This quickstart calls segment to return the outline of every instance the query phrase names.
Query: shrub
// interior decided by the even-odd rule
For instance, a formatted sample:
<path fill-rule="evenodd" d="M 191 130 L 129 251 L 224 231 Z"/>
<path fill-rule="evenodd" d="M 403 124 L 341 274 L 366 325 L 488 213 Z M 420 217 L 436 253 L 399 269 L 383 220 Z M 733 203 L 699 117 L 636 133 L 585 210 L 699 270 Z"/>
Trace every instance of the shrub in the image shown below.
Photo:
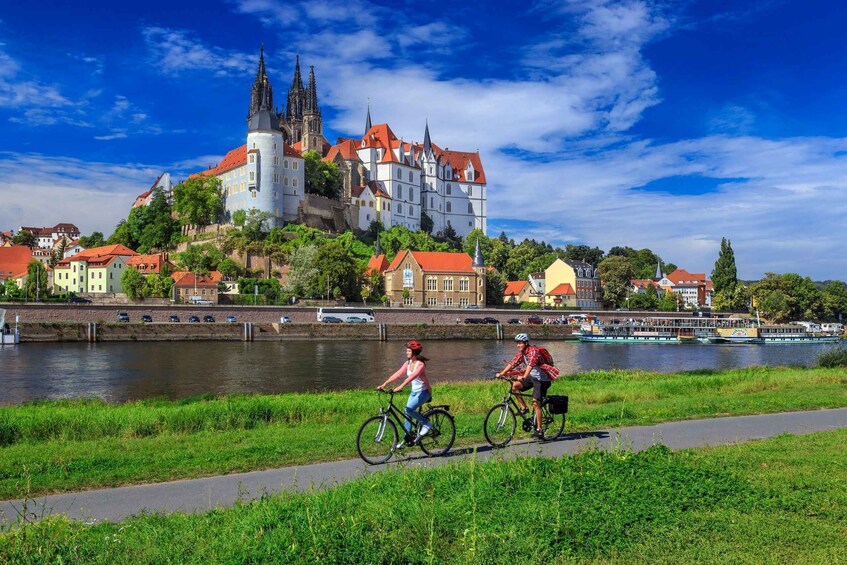
<path fill-rule="evenodd" d="M 847 347 L 836 347 L 825 351 L 818 356 L 818 366 L 825 368 L 847 367 Z"/>

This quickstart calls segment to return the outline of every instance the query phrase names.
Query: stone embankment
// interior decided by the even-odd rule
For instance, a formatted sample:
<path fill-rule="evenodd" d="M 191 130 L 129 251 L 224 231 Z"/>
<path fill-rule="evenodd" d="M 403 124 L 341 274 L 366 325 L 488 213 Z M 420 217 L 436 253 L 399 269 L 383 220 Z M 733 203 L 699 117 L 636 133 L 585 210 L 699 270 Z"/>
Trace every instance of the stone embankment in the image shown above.
<path fill-rule="evenodd" d="M 18 315 L 22 342 L 90 341 L 173 341 L 196 340 L 263 341 L 312 339 L 365 340 L 448 339 L 506 339 L 519 331 L 527 331 L 533 338 L 556 339 L 572 339 L 573 326 L 559 325 L 529 325 L 525 323 L 531 313 L 514 310 L 446 310 L 385 308 L 375 309 L 376 324 L 326 324 L 317 322 L 317 308 L 242 306 L 195 306 L 138 304 L 123 306 L 64 305 L 4 305 L 7 320 L 11 326 Z M 493 317 L 502 324 L 464 324 L 465 318 Z M 196 315 L 202 320 L 207 313 L 215 317 L 216 323 L 187 323 L 189 316 Z M 118 312 L 129 314 L 130 323 L 117 323 Z M 152 316 L 153 323 L 141 323 L 144 314 Z M 171 315 L 179 316 L 181 323 L 168 323 Z M 287 316 L 292 323 L 279 324 L 281 316 Z M 226 323 L 227 316 L 236 316 L 237 323 Z M 520 320 L 522 325 L 508 324 L 512 319 Z"/>

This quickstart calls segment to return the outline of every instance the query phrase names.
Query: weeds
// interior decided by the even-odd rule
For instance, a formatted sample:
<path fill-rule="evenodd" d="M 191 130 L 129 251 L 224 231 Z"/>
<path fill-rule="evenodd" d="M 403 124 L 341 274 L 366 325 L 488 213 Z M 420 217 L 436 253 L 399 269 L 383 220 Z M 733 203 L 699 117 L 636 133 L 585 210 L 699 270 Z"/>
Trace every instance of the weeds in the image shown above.
<path fill-rule="evenodd" d="M 826 350 L 818 356 L 818 366 L 824 368 L 832 368 L 847 367 L 847 347 L 840 346 Z"/>

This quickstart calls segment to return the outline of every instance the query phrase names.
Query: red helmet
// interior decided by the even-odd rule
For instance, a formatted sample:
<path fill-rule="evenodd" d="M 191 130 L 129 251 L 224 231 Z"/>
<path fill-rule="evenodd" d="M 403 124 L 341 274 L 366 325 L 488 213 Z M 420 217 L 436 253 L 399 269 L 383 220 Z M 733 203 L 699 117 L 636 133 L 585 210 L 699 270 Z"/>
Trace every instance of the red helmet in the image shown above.
<path fill-rule="evenodd" d="M 414 354 L 419 354 L 422 350 L 422 346 L 420 342 L 413 340 L 406 343 L 406 348 L 411 349 Z"/>

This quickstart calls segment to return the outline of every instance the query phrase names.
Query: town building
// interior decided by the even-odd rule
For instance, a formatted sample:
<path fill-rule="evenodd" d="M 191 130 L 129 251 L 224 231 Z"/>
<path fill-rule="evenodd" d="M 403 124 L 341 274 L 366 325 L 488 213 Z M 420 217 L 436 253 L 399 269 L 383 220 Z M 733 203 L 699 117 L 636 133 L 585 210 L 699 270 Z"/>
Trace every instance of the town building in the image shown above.
<path fill-rule="evenodd" d="M 175 269 L 174 265 L 168 259 L 168 253 L 159 253 L 155 254 L 139 254 L 131 257 L 126 261 L 126 265 L 136 269 L 143 275 L 148 275 L 155 274 L 162 275 L 165 273 L 173 273 Z"/>
<path fill-rule="evenodd" d="M 525 302 L 538 302 L 537 296 L 533 292 L 533 286 L 527 281 L 510 281 L 506 283 L 504 291 L 504 298 L 503 302 L 507 304 L 519 304 Z"/>
<path fill-rule="evenodd" d="M 150 188 L 138 196 L 132 206 L 132 208 L 143 206 L 148 206 L 152 200 L 153 194 L 156 188 L 160 188 L 169 204 L 172 204 L 172 196 L 174 184 L 169 173 L 163 172 L 154 182 Z"/>
<path fill-rule="evenodd" d="M 486 302 L 486 270 L 478 244 L 474 259 L 466 253 L 436 252 L 426 252 L 406 250 L 399 252 L 385 272 L 385 295 L 389 298 L 391 306 L 431 307 L 452 308 L 473 305 L 484 306 Z"/>
<path fill-rule="evenodd" d="M 667 292 L 673 292 L 681 298 L 683 305 L 696 308 L 697 307 L 706 306 L 711 304 L 711 300 L 707 300 L 707 282 L 710 283 L 707 279 L 706 273 L 690 273 L 683 269 L 676 269 L 676 270 L 660 279 L 657 284 L 663 290 Z"/>
<path fill-rule="evenodd" d="M 17 281 L 26 275 L 29 263 L 33 260 L 32 249 L 26 246 L 20 245 L 13 245 L 15 246 L 0 247 L 0 284 L 5 284 L 6 281 L 10 279 Z M 22 285 L 18 284 L 19 288 Z"/>
<path fill-rule="evenodd" d="M 583 261 L 565 260 L 558 258 L 545 270 L 545 285 L 544 304 L 552 306 L 571 307 L 586 309 L 597 309 L 602 308 L 602 289 L 599 274 L 593 266 Z M 564 284 L 570 285 L 570 289 L 560 286 Z"/>
<path fill-rule="evenodd" d="M 127 261 L 138 253 L 120 244 L 116 244 L 87 249 L 73 256 L 64 258 L 57 263 L 54 269 L 53 285 L 54 293 L 67 292 L 90 294 L 117 294 L 123 292 L 121 278 L 127 266 Z"/>
<path fill-rule="evenodd" d="M 171 275 L 174 281 L 173 290 L 173 299 L 177 302 L 188 302 L 191 297 L 196 297 L 202 300 L 209 300 L 216 303 L 218 302 L 218 283 L 222 278 L 221 273 L 217 271 L 212 271 L 207 275 L 184 271 L 177 271 Z"/>
<path fill-rule="evenodd" d="M 36 246 L 42 249 L 53 249 L 58 242 L 65 238 L 69 241 L 78 239 L 81 235 L 80 231 L 75 225 L 67 223 L 61 223 L 51 227 L 28 227 L 24 226 L 20 227 L 19 231 L 25 231 L 29 232 L 35 236 L 36 242 Z"/>

